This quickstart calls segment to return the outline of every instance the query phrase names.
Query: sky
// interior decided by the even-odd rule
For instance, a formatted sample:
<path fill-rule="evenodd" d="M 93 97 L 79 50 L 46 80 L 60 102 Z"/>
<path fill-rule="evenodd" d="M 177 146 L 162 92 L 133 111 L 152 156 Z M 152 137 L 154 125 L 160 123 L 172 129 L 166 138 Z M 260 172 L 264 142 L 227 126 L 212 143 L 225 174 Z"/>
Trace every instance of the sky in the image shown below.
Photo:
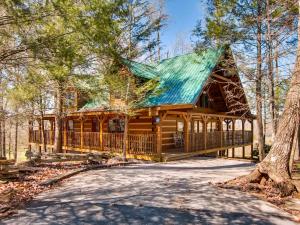
<path fill-rule="evenodd" d="M 162 46 L 165 52 L 169 50 L 171 52 L 176 40 L 176 36 L 180 35 L 185 38 L 187 42 L 191 42 L 191 37 L 192 31 L 197 23 L 198 20 L 202 20 L 205 18 L 205 14 L 206 10 L 205 3 L 203 0 L 165 0 L 165 11 L 168 16 L 167 25 L 164 29 L 162 33 Z"/>

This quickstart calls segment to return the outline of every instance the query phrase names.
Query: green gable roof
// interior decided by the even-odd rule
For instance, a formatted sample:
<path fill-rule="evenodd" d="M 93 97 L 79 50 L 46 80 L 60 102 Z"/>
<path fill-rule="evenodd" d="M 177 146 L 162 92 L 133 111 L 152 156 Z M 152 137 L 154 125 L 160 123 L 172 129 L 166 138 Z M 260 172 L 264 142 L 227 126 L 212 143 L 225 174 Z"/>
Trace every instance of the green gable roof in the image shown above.
<path fill-rule="evenodd" d="M 161 94 L 150 96 L 140 105 L 143 107 L 149 107 L 163 105 L 190 104 L 195 104 L 197 99 L 213 70 L 218 63 L 220 58 L 224 52 L 224 48 L 218 49 L 208 49 L 199 54 L 194 53 L 178 56 L 168 59 L 166 59 L 153 66 L 143 64 L 127 60 L 123 61 L 131 72 L 137 76 L 148 79 L 159 78 L 159 83 L 157 92 Z M 107 103 L 100 101 L 93 100 L 85 105 L 80 111 L 85 110 L 93 110 L 106 107 Z"/>
<path fill-rule="evenodd" d="M 156 69 L 159 75 L 160 81 L 159 88 L 163 92 L 159 95 L 153 96 L 146 99 L 145 106 L 150 106 L 176 104 L 194 104 L 203 88 L 206 82 L 212 71 L 217 64 L 219 59 L 223 52 L 223 49 L 214 50 L 210 49 L 200 54 L 193 53 L 175 57 L 173 58 L 164 60 L 157 65 Z"/>

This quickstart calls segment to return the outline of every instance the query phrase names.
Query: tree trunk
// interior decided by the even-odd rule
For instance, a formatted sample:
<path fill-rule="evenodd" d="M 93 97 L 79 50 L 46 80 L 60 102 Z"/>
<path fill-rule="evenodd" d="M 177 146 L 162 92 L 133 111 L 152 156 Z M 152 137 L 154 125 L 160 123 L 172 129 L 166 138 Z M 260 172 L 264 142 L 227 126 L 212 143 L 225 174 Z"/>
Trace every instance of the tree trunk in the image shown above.
<path fill-rule="evenodd" d="M 18 116 L 16 116 L 15 129 L 15 141 L 14 152 L 14 156 L 15 162 L 17 162 L 18 152 L 18 129 L 19 125 Z"/>
<path fill-rule="evenodd" d="M 291 81 L 289 90 L 287 94 L 283 113 L 279 121 L 277 132 L 273 144 L 269 153 L 263 161 L 257 165 L 257 168 L 252 173 L 247 176 L 240 178 L 243 182 L 260 182 L 262 176 L 266 176 L 274 182 L 281 192 L 283 196 L 291 195 L 296 189 L 291 180 L 290 167 L 290 160 L 295 137 L 298 137 L 299 133 L 300 109 L 300 41 L 298 41 L 297 56 L 294 70 Z M 300 11 L 299 9 L 298 22 L 298 40 L 300 40 Z M 298 2 L 300 10 L 300 0 Z"/>
<path fill-rule="evenodd" d="M 8 142 L 8 147 L 9 155 L 9 159 L 11 159 L 11 156 L 12 150 L 11 146 L 12 142 L 11 144 L 12 140 L 12 122 L 10 118 L 9 123 L 9 127 Z"/>
<path fill-rule="evenodd" d="M 2 140 L 2 144 L 3 154 L 5 158 L 7 154 L 6 149 L 6 124 L 5 119 L 4 117 L 3 121 L 2 125 L 3 124 L 2 128 L 3 130 Z"/>
<path fill-rule="evenodd" d="M 55 122 L 55 129 L 54 148 L 54 152 L 59 153 L 57 152 L 62 152 L 62 119 L 63 115 L 62 94 L 62 89 L 60 85 L 57 90 L 56 99 L 56 103 Z"/>
<path fill-rule="evenodd" d="M 262 70 L 262 20 L 261 22 L 262 16 L 262 12 L 261 6 L 262 8 L 262 4 L 261 0 L 257 0 L 258 9 L 257 26 L 257 64 L 256 85 L 256 100 L 257 120 L 257 131 L 259 154 L 259 159 L 263 161 L 264 155 L 264 150 L 263 129 L 262 100 Z"/>
<path fill-rule="evenodd" d="M 5 157 L 3 150 L 2 141 L 3 131 L 1 123 L 1 119 L 0 122 L 0 155 L 1 157 Z"/>
<path fill-rule="evenodd" d="M 292 174 L 294 161 L 295 161 L 296 152 L 299 151 L 299 136 L 300 134 L 299 129 L 298 127 L 298 132 L 299 133 L 295 134 L 295 136 L 292 149 L 289 163 L 289 171 L 292 176 Z"/>
<path fill-rule="evenodd" d="M 126 159 L 126 154 L 128 143 L 128 116 L 126 113 L 124 120 L 124 126 L 123 141 L 123 160 L 124 162 L 128 159 Z"/>
<path fill-rule="evenodd" d="M 267 47 L 268 55 L 267 53 L 268 73 L 268 82 L 269 102 L 269 108 L 271 128 L 272 142 L 274 141 L 275 136 L 276 132 L 275 115 L 275 100 L 274 85 L 273 66 L 273 56 L 272 49 L 273 45 L 272 44 L 271 25 L 271 18 L 270 13 L 271 15 L 270 8 L 270 0 L 266 0 L 266 4 L 267 24 Z"/>
<path fill-rule="evenodd" d="M 279 75 L 280 77 L 279 70 L 279 49 L 278 37 L 276 37 L 276 44 L 274 57 L 275 63 L 275 84 L 276 90 L 279 88 Z M 279 97 L 280 99 L 279 93 L 277 90 L 275 93 L 274 99 L 275 101 L 275 119 L 274 123 L 275 129 L 275 134 L 277 131 L 278 122 L 279 116 L 279 108 L 280 104 Z"/>
<path fill-rule="evenodd" d="M 41 130 L 42 134 L 43 146 L 43 151 L 45 152 L 47 151 L 46 144 L 46 135 L 45 130 L 44 117 L 42 113 L 41 120 Z"/>

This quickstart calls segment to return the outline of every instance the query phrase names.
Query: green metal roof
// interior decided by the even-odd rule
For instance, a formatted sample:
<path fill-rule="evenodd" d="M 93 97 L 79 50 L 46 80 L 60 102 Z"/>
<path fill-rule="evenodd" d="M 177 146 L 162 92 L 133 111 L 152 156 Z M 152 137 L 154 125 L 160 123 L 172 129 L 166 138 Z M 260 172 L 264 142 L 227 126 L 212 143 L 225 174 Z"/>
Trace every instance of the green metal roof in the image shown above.
<path fill-rule="evenodd" d="M 215 50 L 209 49 L 205 51 L 200 54 L 194 53 L 184 55 L 164 60 L 158 64 L 156 68 L 160 79 L 160 83 L 158 88 L 162 91 L 160 95 L 150 96 L 145 102 L 145 106 L 150 106 L 174 104 L 195 104 L 196 101 L 206 82 L 212 71 L 217 64 L 221 55 L 223 54 L 223 48 Z"/>
<path fill-rule="evenodd" d="M 127 66 L 131 73 L 137 76 L 148 79 L 152 79 L 158 76 L 158 74 L 155 67 L 148 65 L 132 61 L 128 60 L 124 60 L 124 64 Z"/>
<path fill-rule="evenodd" d="M 157 65 L 151 66 L 127 60 L 123 61 L 131 72 L 137 76 L 149 79 L 159 78 L 159 84 L 155 92 L 161 93 L 147 97 L 141 104 L 142 107 L 147 107 L 163 105 L 190 104 L 195 104 L 197 99 L 213 69 L 218 63 L 220 58 L 224 52 L 224 48 L 220 48 L 218 49 L 208 49 L 199 54 L 195 53 L 187 54 L 163 60 L 159 63 Z M 93 101 L 86 104 L 80 111 L 85 110 L 93 110 L 101 108 L 106 108 L 107 104 L 106 102 L 93 100 Z"/>

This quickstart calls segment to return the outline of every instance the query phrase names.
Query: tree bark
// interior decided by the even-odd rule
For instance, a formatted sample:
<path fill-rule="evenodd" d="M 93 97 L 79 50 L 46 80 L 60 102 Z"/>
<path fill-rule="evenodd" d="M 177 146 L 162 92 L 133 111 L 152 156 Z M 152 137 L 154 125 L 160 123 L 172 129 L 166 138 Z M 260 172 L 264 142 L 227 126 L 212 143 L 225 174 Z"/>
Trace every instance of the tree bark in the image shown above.
<path fill-rule="evenodd" d="M 55 129 L 54 148 L 54 152 L 59 153 L 57 152 L 62 152 L 62 124 L 63 110 L 63 106 L 62 101 L 63 103 L 62 96 L 62 88 L 59 84 L 56 95 L 56 103 L 55 122 Z"/>
<path fill-rule="evenodd" d="M 276 91 L 279 88 L 279 75 L 280 77 L 279 70 L 279 49 L 278 37 L 276 37 L 276 44 L 274 57 L 275 63 L 275 85 Z M 274 124 L 275 128 L 275 134 L 277 131 L 278 122 L 279 116 L 279 111 L 280 103 L 279 99 L 280 97 L 278 91 L 275 92 L 274 100 L 275 102 L 275 114 L 274 112 L 275 118 Z"/>
<path fill-rule="evenodd" d="M 289 171 L 291 175 L 292 175 L 294 160 L 295 162 L 296 151 L 299 151 L 299 136 L 300 132 L 299 131 L 299 127 L 298 129 L 298 133 L 295 134 L 295 139 L 294 137 L 293 145 L 290 158 L 289 163 Z"/>
<path fill-rule="evenodd" d="M 256 83 L 256 100 L 257 120 L 257 130 L 259 157 L 260 160 L 263 160 L 264 156 L 264 142 L 263 138 L 264 134 L 263 133 L 262 104 L 262 75 L 263 77 L 262 70 L 262 20 L 261 22 L 262 16 L 262 4 L 261 0 L 257 0 L 258 9 L 257 24 L 257 62 Z"/>

